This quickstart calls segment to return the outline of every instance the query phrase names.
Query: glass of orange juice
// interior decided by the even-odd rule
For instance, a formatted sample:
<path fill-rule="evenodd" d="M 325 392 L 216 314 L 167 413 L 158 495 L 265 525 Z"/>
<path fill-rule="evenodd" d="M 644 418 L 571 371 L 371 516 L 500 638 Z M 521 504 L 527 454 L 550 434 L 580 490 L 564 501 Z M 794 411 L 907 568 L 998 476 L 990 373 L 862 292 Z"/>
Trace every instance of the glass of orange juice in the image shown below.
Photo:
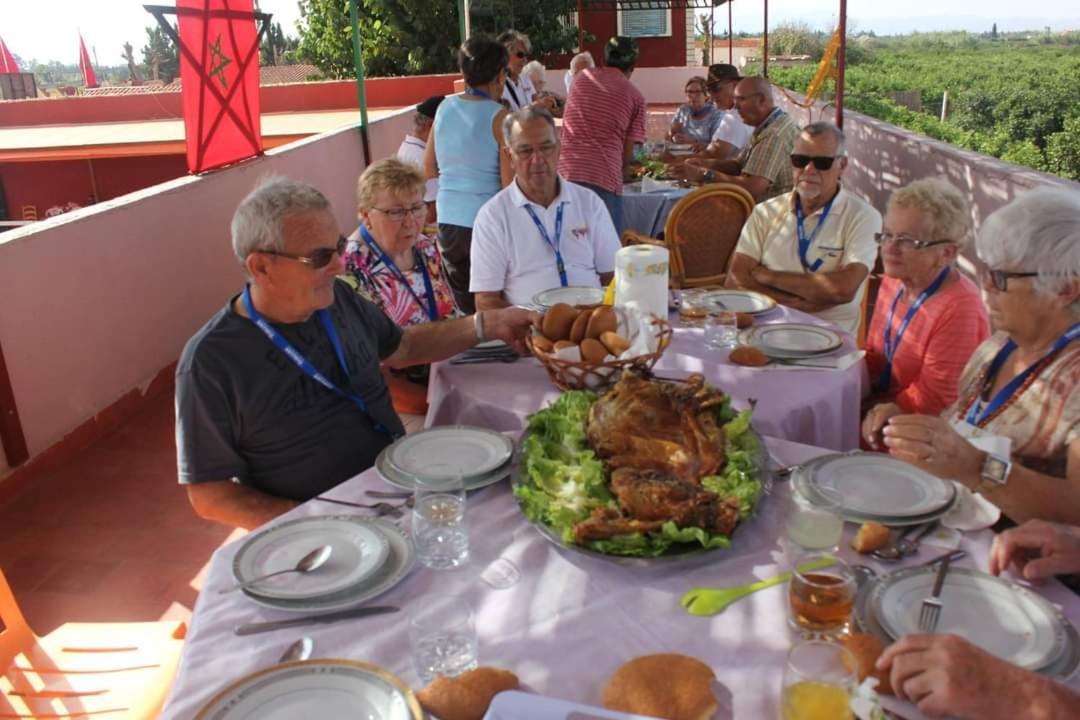
<path fill-rule="evenodd" d="M 824 640 L 799 641 L 788 653 L 783 677 L 782 696 L 782 720 L 851 720 L 854 716 L 850 708 L 851 694 L 857 683 L 855 671 L 856 661 L 853 655 L 840 645 Z"/>

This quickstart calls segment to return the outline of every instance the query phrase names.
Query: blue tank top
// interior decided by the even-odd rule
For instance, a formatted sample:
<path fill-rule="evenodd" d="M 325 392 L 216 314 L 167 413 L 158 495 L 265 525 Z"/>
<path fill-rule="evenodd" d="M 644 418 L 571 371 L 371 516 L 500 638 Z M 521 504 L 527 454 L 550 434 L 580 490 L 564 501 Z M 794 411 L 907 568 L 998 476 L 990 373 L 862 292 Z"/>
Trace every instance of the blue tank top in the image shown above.
<path fill-rule="evenodd" d="M 492 124 L 496 115 L 504 108 L 495 101 L 466 100 L 456 96 L 450 96 L 439 106 L 434 123 L 435 150 L 439 173 L 439 187 L 436 202 L 438 222 L 471 228 L 481 206 L 501 189 L 499 166 L 499 148 L 492 133 Z"/>

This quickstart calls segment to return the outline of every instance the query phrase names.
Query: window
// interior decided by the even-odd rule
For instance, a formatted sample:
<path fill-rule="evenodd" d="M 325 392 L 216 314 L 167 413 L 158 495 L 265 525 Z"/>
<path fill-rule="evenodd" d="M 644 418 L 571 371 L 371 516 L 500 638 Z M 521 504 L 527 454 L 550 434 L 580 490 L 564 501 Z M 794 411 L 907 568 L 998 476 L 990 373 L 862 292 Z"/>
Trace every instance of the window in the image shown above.
<path fill-rule="evenodd" d="M 618 34 L 631 37 L 671 37 L 671 9 L 618 9 Z"/>

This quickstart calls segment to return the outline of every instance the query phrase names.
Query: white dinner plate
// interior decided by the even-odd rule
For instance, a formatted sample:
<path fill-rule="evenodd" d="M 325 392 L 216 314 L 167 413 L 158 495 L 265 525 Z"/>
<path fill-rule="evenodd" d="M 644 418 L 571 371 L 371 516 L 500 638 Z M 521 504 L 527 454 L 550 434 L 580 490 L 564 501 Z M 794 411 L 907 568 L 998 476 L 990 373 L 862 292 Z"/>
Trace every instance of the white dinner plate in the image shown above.
<path fill-rule="evenodd" d="M 517 690 L 511 690 L 496 694 L 482 720 L 655 720 L 654 718 L 585 705 Z"/>
<path fill-rule="evenodd" d="M 701 300 L 712 305 L 718 310 L 724 310 L 756 315 L 770 311 L 776 307 L 776 302 L 767 295 L 751 291 L 735 290 L 715 290 L 706 292 L 700 295 Z"/>
<path fill-rule="evenodd" d="M 351 660 L 319 659 L 282 664 L 253 673 L 233 683 L 220 692 L 201 709 L 195 720 L 292 720 L 296 718 L 354 718 L 366 720 L 422 720 L 423 715 L 415 695 L 399 678 L 376 666 Z"/>
<path fill-rule="evenodd" d="M 546 309 L 558 303 L 564 303 L 570 305 L 596 305 L 603 302 L 605 292 L 603 288 L 580 286 L 569 286 L 553 288 L 539 292 L 532 299 L 534 305 Z"/>
<path fill-rule="evenodd" d="M 819 457 L 805 464 L 802 469 L 811 492 L 807 499 L 814 501 L 813 491 L 818 488 L 832 490 L 843 499 L 843 512 L 859 515 L 898 518 L 908 518 L 936 513 L 950 506 L 955 498 L 956 490 L 952 483 L 929 474 L 905 462 L 880 453 L 853 452 Z"/>
<path fill-rule="evenodd" d="M 940 596 L 942 611 L 935 632 L 957 634 L 997 657 L 1029 670 L 1037 670 L 1055 662 L 1067 648 L 1067 633 L 1060 616 L 1047 601 L 1017 584 L 967 568 L 954 568 L 949 571 Z M 920 567 L 903 570 L 886 577 L 875 589 L 871 599 L 871 606 L 883 629 L 895 638 L 918 632 L 918 620 L 923 600 L 932 593 L 937 567 Z"/>
<path fill-rule="evenodd" d="M 386 536 L 370 526 L 331 516 L 316 516 L 302 518 L 276 525 L 249 537 L 238 550 L 233 562 L 233 575 L 237 582 L 243 582 L 276 571 L 294 567 L 299 560 L 310 551 L 323 545 L 332 546 L 332 552 L 325 564 L 309 573 L 289 573 L 270 578 L 247 588 L 249 594 L 281 600 L 303 600 L 327 596 L 357 585 L 374 576 L 388 560 L 389 546 Z"/>
<path fill-rule="evenodd" d="M 388 542 L 389 552 L 385 563 L 372 577 L 359 584 L 332 594 L 310 599 L 300 599 L 296 600 L 269 598 L 243 591 L 254 603 L 266 607 L 290 612 L 309 613 L 331 612 L 356 607 L 390 590 L 402 581 L 412 569 L 415 563 L 415 551 L 411 538 L 400 528 L 386 520 L 355 515 L 341 515 L 334 518 L 370 527 L 384 536 Z"/>
<path fill-rule="evenodd" d="M 376 457 L 375 468 L 381 478 L 389 484 L 404 490 L 415 490 L 417 485 L 417 479 L 409 475 L 404 474 L 394 469 L 386 459 L 386 449 Z M 512 466 L 512 458 L 492 472 L 482 475 L 463 478 L 463 485 L 465 490 L 474 490 L 488 486 L 500 481 L 509 476 Z"/>
<path fill-rule="evenodd" d="M 829 353 L 841 347 L 843 340 L 839 333 L 818 325 L 798 323 L 771 323 L 773 324 L 756 325 L 743 331 L 744 342 L 759 347 L 767 356 L 781 358 L 794 358 L 814 356 Z"/>
<path fill-rule="evenodd" d="M 386 462 L 399 473 L 415 478 L 445 479 L 447 473 L 459 473 L 466 479 L 490 473 L 508 462 L 513 453 L 513 441 L 505 435 L 488 429 L 464 426 L 442 426 L 414 433 L 401 438 L 386 448 Z M 439 475 L 431 475 L 431 468 L 441 466 Z"/>

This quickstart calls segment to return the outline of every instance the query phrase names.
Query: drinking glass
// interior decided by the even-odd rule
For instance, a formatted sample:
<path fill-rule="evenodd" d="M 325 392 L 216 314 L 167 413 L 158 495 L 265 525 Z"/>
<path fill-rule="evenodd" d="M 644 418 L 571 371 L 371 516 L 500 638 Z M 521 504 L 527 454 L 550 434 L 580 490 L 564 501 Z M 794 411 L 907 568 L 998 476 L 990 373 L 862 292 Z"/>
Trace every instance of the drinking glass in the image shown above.
<path fill-rule="evenodd" d="M 857 589 L 855 573 L 850 566 L 828 553 L 820 552 L 803 553 L 796 557 L 789 583 L 789 621 L 793 630 L 802 634 L 827 636 L 839 634 L 845 631 L 849 625 Z M 833 563 L 809 570 L 806 566 L 831 559 Z"/>
<path fill-rule="evenodd" d="M 432 466 L 425 477 L 417 479 L 412 520 L 412 533 L 418 560 L 427 567 L 434 569 L 444 569 L 458 567 L 467 561 L 469 554 L 469 541 L 466 520 L 466 497 L 461 470 L 448 466 Z"/>
<path fill-rule="evenodd" d="M 705 320 L 705 344 L 711 347 L 718 348 L 734 347 L 737 343 L 738 338 L 737 313 L 730 311 L 718 310 L 711 310 Z"/>
<path fill-rule="evenodd" d="M 850 709 L 851 694 L 857 683 L 855 672 L 856 660 L 850 652 L 841 646 L 821 639 L 796 643 L 788 653 L 782 683 L 782 720 L 846 720 L 854 717 Z"/>
<path fill-rule="evenodd" d="M 830 488 L 816 488 L 813 503 L 793 488 L 786 524 L 786 535 L 795 553 L 806 551 L 837 550 L 843 534 L 844 519 L 841 514 L 843 503 L 843 499 L 839 492 Z"/>
<path fill-rule="evenodd" d="M 703 327 L 708 315 L 708 305 L 704 300 L 702 293 L 683 290 L 680 295 L 679 312 L 680 321 L 683 326 L 692 327 Z"/>
<path fill-rule="evenodd" d="M 477 650 L 478 644 L 472 608 L 466 598 L 452 595 L 419 599 L 410 612 L 409 625 L 409 640 L 414 666 L 423 683 L 428 684 L 438 675 L 453 677 L 478 666 Z"/>

